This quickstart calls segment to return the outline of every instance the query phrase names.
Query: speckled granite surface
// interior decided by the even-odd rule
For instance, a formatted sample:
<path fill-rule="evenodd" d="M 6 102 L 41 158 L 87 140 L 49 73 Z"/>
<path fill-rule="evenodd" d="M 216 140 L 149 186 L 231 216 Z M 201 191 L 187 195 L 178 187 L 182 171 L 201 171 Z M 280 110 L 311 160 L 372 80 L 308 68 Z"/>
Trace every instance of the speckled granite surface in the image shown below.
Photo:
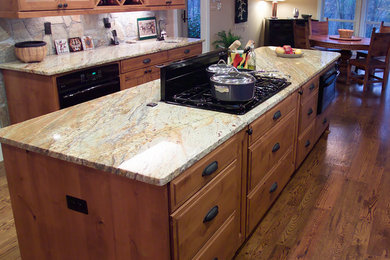
<path fill-rule="evenodd" d="M 203 41 L 199 39 L 183 38 L 168 38 L 167 41 L 157 41 L 154 39 L 142 41 L 138 41 L 135 43 L 122 43 L 119 45 L 102 47 L 91 50 L 65 54 L 47 56 L 43 61 L 35 63 L 25 63 L 18 61 L 0 64 L 0 69 L 5 69 L 25 72 L 50 76 L 75 70 L 103 64 L 138 56 L 189 45 L 201 42 Z"/>
<path fill-rule="evenodd" d="M 267 47 L 256 49 L 257 55 L 257 69 L 272 70 L 276 69 L 290 76 L 291 85 L 254 109 L 244 115 L 240 116 L 167 104 L 159 101 L 156 107 L 145 106 L 151 101 L 156 102 L 160 100 L 160 81 L 158 80 L 46 115 L 4 128 L 0 130 L 0 141 L 4 143 L 57 158 L 110 172 L 155 185 L 164 185 L 170 181 L 229 138 L 274 106 L 340 56 L 336 53 L 306 50 L 303 58 L 289 59 L 276 57 L 274 51 Z"/>

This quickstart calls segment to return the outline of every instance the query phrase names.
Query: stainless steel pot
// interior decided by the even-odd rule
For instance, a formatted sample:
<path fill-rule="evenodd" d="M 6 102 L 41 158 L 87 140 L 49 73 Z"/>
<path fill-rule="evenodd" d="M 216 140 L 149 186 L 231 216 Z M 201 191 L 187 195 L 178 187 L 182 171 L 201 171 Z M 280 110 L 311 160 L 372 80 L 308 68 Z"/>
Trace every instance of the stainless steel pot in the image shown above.
<path fill-rule="evenodd" d="M 232 102 L 242 102 L 250 100 L 254 97 L 255 85 L 256 80 L 254 76 L 246 73 L 241 73 L 237 71 L 235 71 L 225 74 L 216 74 L 210 78 L 211 88 L 212 93 L 215 98 L 221 101 Z"/>
<path fill-rule="evenodd" d="M 235 68 L 231 65 L 227 65 L 225 61 L 221 59 L 217 64 L 213 64 L 206 68 L 207 73 L 210 79 L 214 74 L 225 74 L 229 72 L 232 68 Z"/>

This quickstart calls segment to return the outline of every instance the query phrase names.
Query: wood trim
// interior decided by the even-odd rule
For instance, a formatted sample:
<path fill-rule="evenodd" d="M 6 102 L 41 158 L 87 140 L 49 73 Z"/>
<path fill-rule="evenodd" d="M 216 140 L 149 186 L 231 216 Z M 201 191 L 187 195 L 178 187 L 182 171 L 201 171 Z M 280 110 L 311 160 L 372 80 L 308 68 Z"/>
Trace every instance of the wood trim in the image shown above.
<path fill-rule="evenodd" d="M 46 76 L 34 74 L 30 74 L 26 78 L 26 73 L 17 71 L 3 70 L 3 75 L 5 86 L 8 106 L 11 124 L 20 122 L 45 114 L 59 110 L 60 108 L 58 97 L 58 93 L 54 76 Z"/>
<path fill-rule="evenodd" d="M 11 18 L 32 18 L 50 16 L 62 16 L 77 15 L 100 14 L 108 13 L 127 12 L 142 11 L 167 10 L 180 9 L 184 9 L 187 7 L 184 5 L 158 6 L 153 6 L 145 7 L 147 6 L 129 5 L 121 5 L 117 6 L 97 6 L 93 8 L 89 9 L 62 10 L 33 11 L 17 11 L 17 9 L 14 10 L 0 11 L 0 17 Z"/>
<path fill-rule="evenodd" d="M 11 201 L 22 259 L 170 259 L 168 196 L 167 186 L 155 186 L 87 167 L 56 159 L 3 144 L 2 146 Z M 88 214 L 77 212 L 68 208 L 66 198 L 66 194 L 87 201 Z"/>

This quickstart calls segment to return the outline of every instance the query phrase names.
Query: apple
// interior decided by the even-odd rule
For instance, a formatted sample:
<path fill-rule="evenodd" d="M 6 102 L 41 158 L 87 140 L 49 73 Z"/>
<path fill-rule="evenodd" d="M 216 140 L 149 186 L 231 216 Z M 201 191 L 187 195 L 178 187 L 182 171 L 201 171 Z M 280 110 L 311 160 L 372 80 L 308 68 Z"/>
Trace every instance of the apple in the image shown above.
<path fill-rule="evenodd" d="M 284 48 L 280 47 L 277 47 L 275 50 L 276 53 L 280 54 L 284 54 L 285 52 Z"/>
<path fill-rule="evenodd" d="M 285 52 L 285 54 L 293 54 L 293 50 L 290 45 L 284 45 L 283 48 Z"/>

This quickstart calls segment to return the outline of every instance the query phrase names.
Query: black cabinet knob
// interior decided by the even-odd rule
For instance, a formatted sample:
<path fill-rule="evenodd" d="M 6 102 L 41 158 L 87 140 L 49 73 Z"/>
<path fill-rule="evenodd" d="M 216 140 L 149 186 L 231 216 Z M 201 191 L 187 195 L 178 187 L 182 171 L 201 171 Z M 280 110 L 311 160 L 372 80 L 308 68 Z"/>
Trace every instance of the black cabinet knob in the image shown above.
<path fill-rule="evenodd" d="M 208 176 L 209 176 L 218 170 L 218 163 L 219 162 L 215 161 L 211 163 L 207 166 L 205 168 L 202 174 L 203 177 Z"/>
<path fill-rule="evenodd" d="M 298 94 L 302 95 L 304 93 L 302 92 L 304 91 L 300 90 L 299 89 Z"/>
<path fill-rule="evenodd" d="M 280 149 L 280 145 L 281 144 L 277 143 L 273 146 L 272 151 L 273 153 L 278 151 Z"/>
<path fill-rule="evenodd" d="M 315 85 L 316 84 L 312 83 L 309 88 L 310 91 L 314 90 L 315 86 Z"/>
<path fill-rule="evenodd" d="M 62 3 L 58 4 L 58 8 L 62 8 L 64 6 L 61 4 Z"/>
<path fill-rule="evenodd" d="M 218 214 L 219 210 L 218 211 L 218 206 L 213 206 L 215 207 L 211 208 L 204 218 L 203 223 L 209 222 L 210 221 L 214 219 Z"/>
<path fill-rule="evenodd" d="M 276 181 L 275 183 L 273 183 L 269 191 L 269 193 L 271 193 L 275 191 L 278 187 L 278 185 Z"/>
<path fill-rule="evenodd" d="M 274 114 L 273 119 L 274 120 L 275 120 L 279 119 L 282 115 L 280 110 L 279 110 Z"/>
<path fill-rule="evenodd" d="M 189 48 L 188 50 L 187 48 L 185 51 L 184 49 L 184 54 L 189 54 L 190 52 Z"/>
<path fill-rule="evenodd" d="M 147 64 L 151 62 L 151 59 L 149 58 L 145 59 L 143 61 L 144 64 Z"/>
<path fill-rule="evenodd" d="M 311 143 L 308 139 L 305 144 L 305 148 L 306 147 L 310 146 Z"/>
<path fill-rule="evenodd" d="M 167 5 L 172 4 L 172 1 L 166 1 L 166 3 Z"/>
<path fill-rule="evenodd" d="M 63 7 L 66 8 L 68 7 L 68 4 L 66 3 L 64 3 Z"/>
<path fill-rule="evenodd" d="M 314 112 L 312 108 L 311 107 L 308 111 L 308 113 L 307 113 L 309 116 Z"/>

